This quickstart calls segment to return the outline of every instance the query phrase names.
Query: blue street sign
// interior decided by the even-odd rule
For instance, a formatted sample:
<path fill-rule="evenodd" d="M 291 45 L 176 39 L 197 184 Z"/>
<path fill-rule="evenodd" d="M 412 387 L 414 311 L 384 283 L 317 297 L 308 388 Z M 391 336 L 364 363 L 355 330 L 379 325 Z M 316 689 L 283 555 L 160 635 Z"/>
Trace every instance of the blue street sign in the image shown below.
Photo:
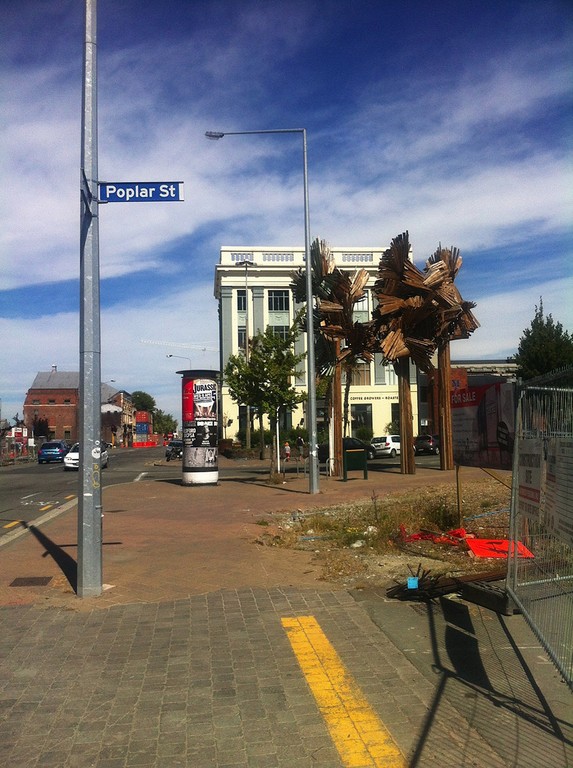
<path fill-rule="evenodd" d="M 151 202 L 184 201 L 184 182 L 99 182 L 99 202 Z"/>

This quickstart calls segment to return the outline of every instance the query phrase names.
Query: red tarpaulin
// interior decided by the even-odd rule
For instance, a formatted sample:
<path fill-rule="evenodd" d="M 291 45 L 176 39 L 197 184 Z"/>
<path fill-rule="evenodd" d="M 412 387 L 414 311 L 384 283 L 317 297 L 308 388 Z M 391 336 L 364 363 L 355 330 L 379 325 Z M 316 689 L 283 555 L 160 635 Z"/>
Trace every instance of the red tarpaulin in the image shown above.
<path fill-rule="evenodd" d="M 466 539 L 467 546 L 476 557 L 485 558 L 507 558 L 510 545 L 509 540 L 479 539 L 475 538 L 473 539 Z M 517 547 L 518 557 L 529 558 L 535 557 L 521 542 L 517 542 Z"/>

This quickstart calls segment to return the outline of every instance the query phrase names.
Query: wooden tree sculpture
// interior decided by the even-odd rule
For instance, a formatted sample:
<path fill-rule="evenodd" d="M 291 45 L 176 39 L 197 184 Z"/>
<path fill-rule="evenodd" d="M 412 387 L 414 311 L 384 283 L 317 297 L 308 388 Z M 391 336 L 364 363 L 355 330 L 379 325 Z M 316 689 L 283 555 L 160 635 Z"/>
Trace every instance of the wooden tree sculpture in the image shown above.
<path fill-rule="evenodd" d="M 311 256 L 313 275 L 313 292 L 317 298 L 317 308 L 316 329 L 320 332 L 316 335 L 322 340 L 317 346 L 317 368 L 322 374 L 332 375 L 332 403 L 334 442 L 334 475 L 342 474 L 342 435 L 347 431 L 349 394 L 353 373 L 361 363 L 373 360 L 373 347 L 375 340 L 375 330 L 373 322 L 363 323 L 353 321 L 354 306 L 364 296 L 369 274 L 364 269 L 360 269 L 351 274 L 336 267 L 327 243 L 316 239 L 311 245 Z M 295 278 L 295 297 L 304 280 L 304 272 L 300 269 Z M 344 405 L 340 403 L 342 371 L 345 375 Z M 341 423 L 341 414 L 344 414 L 344 424 Z"/>
<path fill-rule="evenodd" d="M 436 337 L 438 356 L 438 417 L 441 448 L 440 453 L 440 465 L 442 470 L 454 468 L 451 408 L 451 380 L 450 341 L 467 337 L 480 326 L 471 310 L 475 307 L 475 303 L 463 300 L 454 282 L 462 264 L 462 259 L 458 248 L 442 249 L 440 245 L 426 263 L 426 269 L 430 270 L 437 264 L 445 265 L 447 277 L 437 289 L 435 298 L 438 308 L 437 313 L 438 323 Z"/>
<path fill-rule="evenodd" d="M 392 240 L 390 248 L 386 250 L 380 261 L 378 278 L 373 288 L 379 303 L 373 314 L 377 335 L 378 347 L 386 359 L 394 363 L 399 382 L 401 450 L 401 469 L 403 473 L 415 474 L 412 425 L 412 412 L 409 367 L 410 358 L 423 372 L 432 373 L 434 369 L 432 358 L 436 349 L 442 350 L 443 362 L 440 378 L 440 402 L 447 404 L 443 406 L 444 420 L 440 419 L 441 444 L 451 446 L 451 425 L 445 415 L 449 410 L 449 339 L 466 337 L 479 326 L 471 311 L 474 304 L 463 301 L 453 282 L 461 264 L 461 258 L 457 249 L 446 251 L 439 248 L 427 262 L 423 273 L 410 260 L 410 247 L 408 231 Z M 452 468 L 445 465 L 441 458 L 442 468 Z"/>

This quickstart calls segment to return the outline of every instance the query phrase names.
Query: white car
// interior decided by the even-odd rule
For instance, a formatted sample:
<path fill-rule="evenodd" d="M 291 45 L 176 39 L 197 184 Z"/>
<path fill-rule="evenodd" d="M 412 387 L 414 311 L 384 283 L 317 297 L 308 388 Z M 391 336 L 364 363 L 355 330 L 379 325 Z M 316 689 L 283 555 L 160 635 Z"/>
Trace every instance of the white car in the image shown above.
<path fill-rule="evenodd" d="M 71 448 L 64 458 L 64 470 L 79 470 L 80 452 L 79 443 L 75 443 Z M 107 444 L 103 443 L 101 451 L 100 460 L 101 468 L 107 468 L 108 464 L 108 457 Z"/>
<path fill-rule="evenodd" d="M 389 456 L 393 458 L 400 453 L 400 435 L 388 435 L 380 437 L 375 437 L 370 441 L 376 452 L 376 456 Z"/>

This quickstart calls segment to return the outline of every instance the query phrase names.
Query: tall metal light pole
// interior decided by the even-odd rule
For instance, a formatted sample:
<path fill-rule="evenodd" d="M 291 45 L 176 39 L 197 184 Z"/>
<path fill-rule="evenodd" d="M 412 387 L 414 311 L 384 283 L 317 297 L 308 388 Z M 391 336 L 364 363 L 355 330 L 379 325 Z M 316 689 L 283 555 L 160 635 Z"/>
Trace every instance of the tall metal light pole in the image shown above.
<path fill-rule="evenodd" d="M 306 128 L 293 128 L 291 129 L 276 129 L 224 132 L 208 131 L 204 134 L 208 139 L 217 140 L 229 135 L 249 135 L 298 133 L 302 135 L 303 153 L 304 214 L 305 244 L 306 275 L 307 331 L 307 371 L 308 403 L 307 411 L 309 440 L 309 493 L 314 494 L 319 493 L 319 480 L 317 444 L 316 382 L 313 314 L 314 306 L 312 284 L 312 276 L 310 254 L 310 231 L 308 185 L 307 150 L 307 139 Z"/>
<path fill-rule="evenodd" d="M 189 365 L 189 369 L 193 368 L 192 367 L 191 359 L 186 357 L 172 354 L 167 354 L 166 357 L 169 358 L 175 358 L 187 360 Z"/>
<path fill-rule="evenodd" d="M 84 61 L 83 68 L 81 174 L 80 274 L 80 486 L 78 496 L 78 539 L 77 594 L 81 597 L 98 596 L 102 591 L 102 514 L 100 465 L 101 443 L 101 375 L 99 237 L 97 190 L 98 180 L 97 119 L 97 0 L 86 0 Z"/>
<path fill-rule="evenodd" d="M 236 266 L 244 266 L 245 270 L 245 359 L 248 365 L 250 352 L 249 339 L 249 307 L 248 284 L 248 266 L 255 266 L 254 262 L 247 259 L 245 259 L 236 263 Z M 251 448 L 251 416 L 249 402 L 246 405 L 246 429 L 245 438 L 246 448 L 250 450 Z"/>

